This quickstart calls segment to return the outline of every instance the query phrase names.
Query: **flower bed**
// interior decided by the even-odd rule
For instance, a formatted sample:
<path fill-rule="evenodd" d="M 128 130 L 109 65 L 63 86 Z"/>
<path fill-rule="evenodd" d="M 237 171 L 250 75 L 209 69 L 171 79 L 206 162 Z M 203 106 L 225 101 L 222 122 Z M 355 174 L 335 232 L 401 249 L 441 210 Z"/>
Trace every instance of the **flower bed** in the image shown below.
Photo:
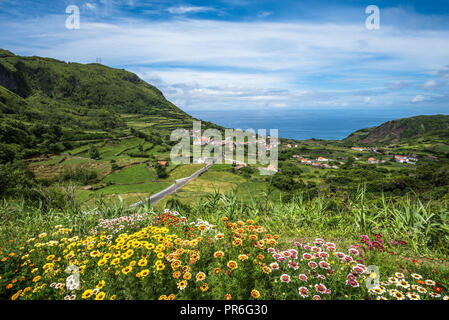
<path fill-rule="evenodd" d="M 0 294 L 3 299 L 152 299 L 359 299 L 429 299 L 446 298 L 444 288 L 436 286 L 435 281 L 413 274 L 409 277 L 399 273 L 376 286 L 368 288 L 364 283 L 372 283 L 373 273 L 361 262 L 359 249 L 352 247 L 342 251 L 333 243 L 318 238 L 311 244 L 294 243 L 294 248 L 284 249 L 278 247 L 279 236 L 270 234 L 263 226 L 256 225 L 252 220 L 232 222 L 223 217 L 217 225 L 201 220 L 191 221 L 175 212 L 166 211 L 161 216 L 141 215 L 100 221 L 99 225 L 87 236 L 73 235 L 71 229 L 58 226 L 50 234 L 41 234 L 25 241 L 14 251 L 1 250 L 0 277 Z"/>

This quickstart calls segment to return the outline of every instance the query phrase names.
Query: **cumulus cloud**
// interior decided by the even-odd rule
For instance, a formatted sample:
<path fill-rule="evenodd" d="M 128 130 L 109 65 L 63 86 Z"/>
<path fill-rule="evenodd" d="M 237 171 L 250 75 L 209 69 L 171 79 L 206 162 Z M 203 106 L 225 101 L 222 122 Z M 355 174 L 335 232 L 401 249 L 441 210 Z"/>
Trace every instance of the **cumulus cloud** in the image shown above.
<path fill-rule="evenodd" d="M 94 62 L 96 57 L 102 57 L 103 63 L 115 67 L 124 68 L 137 73 L 145 80 L 158 86 L 170 100 L 184 108 L 210 108 L 219 105 L 223 108 L 294 107 L 314 107 L 359 106 L 365 97 L 377 97 L 369 101 L 370 106 L 383 105 L 387 103 L 404 104 L 423 101 L 424 97 L 414 92 L 398 92 L 399 89 L 416 90 L 420 85 L 407 85 L 416 82 L 416 75 L 430 74 L 429 70 L 440 70 L 438 75 L 444 77 L 449 53 L 449 30 L 418 30 L 412 33 L 385 26 L 373 33 L 364 28 L 364 24 L 344 24 L 301 22 L 275 22 L 257 21 L 251 22 L 186 19 L 160 20 L 118 19 L 101 23 L 84 18 L 82 28 L 73 33 L 65 29 L 62 16 L 46 16 L 37 21 L 20 21 L 20 25 L 5 21 L 0 22 L 0 27 L 11 32 L 0 34 L 0 41 L 17 54 L 48 56 L 68 61 L 75 61 L 85 63 Z M 173 14 L 184 14 L 214 9 L 207 7 L 181 6 L 171 8 Z M 401 80 L 391 82 L 393 74 L 401 74 Z M 422 78 L 422 84 L 428 78 Z M 55 28 L 60 23 L 61 29 Z"/>

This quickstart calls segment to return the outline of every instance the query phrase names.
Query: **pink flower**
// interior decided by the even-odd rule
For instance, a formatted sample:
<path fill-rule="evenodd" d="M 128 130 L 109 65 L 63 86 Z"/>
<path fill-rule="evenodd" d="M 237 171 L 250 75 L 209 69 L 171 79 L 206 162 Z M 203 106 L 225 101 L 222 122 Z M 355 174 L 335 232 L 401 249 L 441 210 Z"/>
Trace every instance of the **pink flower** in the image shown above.
<path fill-rule="evenodd" d="M 299 289 L 298 287 L 298 292 L 300 296 L 304 298 L 308 296 L 309 292 L 309 290 L 305 287 L 300 287 Z"/>
<path fill-rule="evenodd" d="M 317 284 L 315 285 L 315 289 L 318 293 L 322 293 L 320 294 L 326 293 L 327 289 L 324 285 L 320 283 L 321 284 Z"/>
<path fill-rule="evenodd" d="M 280 276 L 280 280 L 285 283 L 289 283 L 291 281 L 291 277 L 287 274 L 283 274 Z"/>
<path fill-rule="evenodd" d="M 353 279 L 350 279 L 346 281 L 346 285 L 349 285 L 356 288 L 357 287 L 359 287 L 359 282 L 358 284 L 357 280 Z"/>
<path fill-rule="evenodd" d="M 309 260 L 313 258 L 313 256 L 312 255 L 308 253 L 304 253 L 303 256 L 304 259 Z"/>
<path fill-rule="evenodd" d="M 299 279 L 303 281 L 307 281 L 308 279 L 307 275 L 303 274 L 300 274 L 298 277 Z"/>

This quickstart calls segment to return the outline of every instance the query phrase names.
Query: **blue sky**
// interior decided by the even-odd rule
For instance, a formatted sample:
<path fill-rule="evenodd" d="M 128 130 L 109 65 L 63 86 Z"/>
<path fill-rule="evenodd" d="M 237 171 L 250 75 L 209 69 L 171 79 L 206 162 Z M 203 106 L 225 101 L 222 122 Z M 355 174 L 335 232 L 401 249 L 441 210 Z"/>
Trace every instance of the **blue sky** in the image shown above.
<path fill-rule="evenodd" d="M 75 0 L 55 1 L 0 0 L 0 47 L 21 55 L 37 55 L 84 63 L 94 62 L 100 56 L 103 64 L 133 71 L 143 79 L 159 87 L 167 98 L 185 110 L 212 109 L 340 108 L 350 109 L 410 107 L 449 113 L 449 4 L 448 0 L 426 1 L 330 1 L 232 0 L 208 1 Z M 365 26 L 365 9 L 369 4 L 380 7 L 380 30 L 368 30 Z M 80 29 L 70 30 L 65 27 L 66 9 L 71 4 L 80 8 Z"/>

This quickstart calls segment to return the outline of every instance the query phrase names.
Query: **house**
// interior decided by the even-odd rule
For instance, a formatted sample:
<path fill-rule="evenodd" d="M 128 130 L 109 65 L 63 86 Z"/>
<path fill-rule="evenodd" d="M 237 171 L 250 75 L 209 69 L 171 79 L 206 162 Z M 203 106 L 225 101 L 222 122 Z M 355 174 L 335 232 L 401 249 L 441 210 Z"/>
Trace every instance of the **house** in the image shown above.
<path fill-rule="evenodd" d="M 350 149 L 354 150 L 359 151 L 364 151 L 364 149 L 360 147 L 353 147 Z"/>
<path fill-rule="evenodd" d="M 369 159 L 367 160 L 369 164 L 377 164 L 379 161 L 372 157 L 369 157 L 371 158 L 367 158 Z"/>
<path fill-rule="evenodd" d="M 312 163 L 312 161 L 308 159 L 304 158 L 302 158 L 301 161 L 301 163 L 310 164 Z"/>
<path fill-rule="evenodd" d="M 287 148 L 291 148 L 292 147 L 291 144 L 287 144 Z"/>
<path fill-rule="evenodd" d="M 205 145 L 209 143 L 210 143 L 210 139 L 211 138 L 202 136 L 200 137 L 196 137 L 193 143 L 195 145 Z"/>
<path fill-rule="evenodd" d="M 317 161 L 322 162 L 326 162 L 330 160 L 328 159 L 323 157 L 319 157 L 318 156 Z"/>
<path fill-rule="evenodd" d="M 402 163 L 406 163 L 408 159 L 407 158 L 407 157 L 399 155 L 395 155 L 395 157 L 394 157 L 396 162 Z"/>
<path fill-rule="evenodd" d="M 169 162 L 167 161 L 158 161 L 157 163 L 160 165 L 167 167 L 169 166 Z"/>

